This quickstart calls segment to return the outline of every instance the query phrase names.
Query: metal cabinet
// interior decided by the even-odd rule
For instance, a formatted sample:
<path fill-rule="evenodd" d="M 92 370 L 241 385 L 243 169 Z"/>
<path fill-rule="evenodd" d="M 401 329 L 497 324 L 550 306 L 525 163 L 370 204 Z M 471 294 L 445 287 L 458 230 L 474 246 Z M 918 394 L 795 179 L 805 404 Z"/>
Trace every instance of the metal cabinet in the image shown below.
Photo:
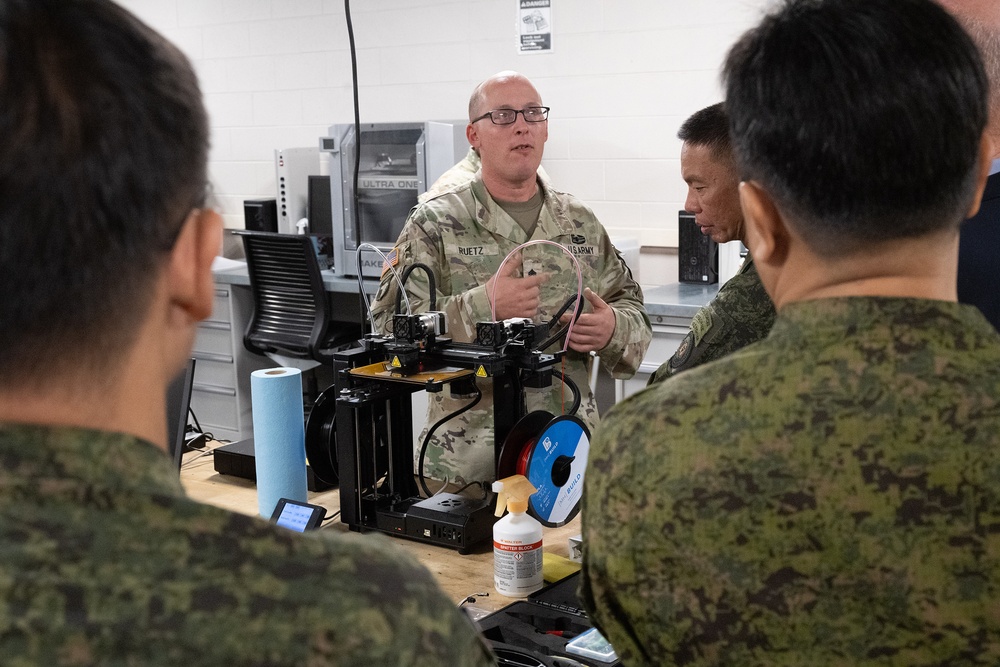
<path fill-rule="evenodd" d="M 272 366 L 273 362 L 264 357 L 250 353 L 243 345 L 243 329 L 252 312 L 252 296 L 248 287 L 216 282 L 213 314 L 199 325 L 192 355 L 196 359 L 195 372 L 191 398 L 191 407 L 202 429 L 213 434 L 216 439 L 234 441 L 251 437 L 253 431 L 250 398 L 250 374 L 255 370 Z"/>

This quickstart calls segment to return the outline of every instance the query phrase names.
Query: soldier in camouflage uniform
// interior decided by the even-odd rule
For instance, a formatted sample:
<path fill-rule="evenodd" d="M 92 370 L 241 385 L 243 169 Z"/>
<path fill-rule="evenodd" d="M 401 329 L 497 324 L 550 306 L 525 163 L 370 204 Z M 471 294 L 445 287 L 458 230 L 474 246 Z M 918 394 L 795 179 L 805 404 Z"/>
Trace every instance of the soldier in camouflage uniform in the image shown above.
<path fill-rule="evenodd" d="M 211 263 L 221 244 L 221 219 L 204 206 L 209 127 L 194 72 L 181 53 L 114 3 L 104 0 L 7 0 L 0 10 L 0 278 L 0 543 L 0 662 L 6 667 L 100 665 L 493 665 L 493 660 L 468 619 L 439 591 L 429 573 L 383 540 L 318 531 L 304 536 L 252 517 L 234 514 L 188 500 L 166 452 L 166 388 L 190 353 L 196 323 L 212 311 Z"/>
<path fill-rule="evenodd" d="M 428 265 L 436 277 L 437 309 L 446 312 L 450 336 L 457 342 L 474 342 L 476 323 L 524 316 L 547 323 L 578 288 L 573 258 L 547 243 L 529 246 L 505 266 L 503 274 L 496 274 L 507 254 L 527 241 L 545 239 L 565 246 L 580 263 L 587 309 L 574 326 L 564 370 L 584 395 L 578 415 L 593 429 L 598 420 L 596 402 L 588 387 L 591 351 L 599 352 L 601 361 L 617 378 L 633 376 L 651 339 L 651 325 L 643 306 L 641 289 L 592 211 L 575 197 L 555 190 L 536 176 L 547 132 L 546 111 L 536 90 L 526 78 L 514 73 L 501 73 L 480 84 L 470 100 L 469 140 L 482 156 L 482 168 L 472 181 L 414 208 L 395 246 L 398 271 L 418 262 Z M 481 383 L 483 398 L 477 407 L 444 424 L 432 439 L 424 472 L 439 479 L 494 480 L 495 472 L 491 386 Z M 549 389 L 526 389 L 527 409 L 562 414 L 571 402 L 570 391 L 557 381 Z M 378 327 L 387 333 L 395 308 L 397 284 L 386 270 L 372 310 Z M 412 272 L 406 285 L 414 314 L 429 309 L 429 283 L 423 271 Z M 452 398 L 447 391 L 430 395 L 428 425 L 468 403 L 469 397 Z M 492 114 L 517 110 L 512 123 L 496 122 Z M 521 111 L 544 108 L 528 120 Z"/>
<path fill-rule="evenodd" d="M 689 188 L 684 208 L 695 215 L 695 220 L 703 233 L 719 244 L 738 241 L 746 244 L 746 232 L 739 200 L 739 174 L 733 157 L 728 127 L 728 118 L 721 102 L 694 113 L 681 127 L 678 136 L 683 142 L 680 160 L 682 175 Z M 690 330 L 674 353 L 651 377 L 648 384 L 652 385 L 678 372 L 721 357 L 765 337 L 773 324 L 775 313 L 774 307 L 759 278 L 752 258 L 749 254 L 737 274 L 723 284 L 715 298 L 694 316 Z"/>
<path fill-rule="evenodd" d="M 740 191 L 755 262 L 779 314 L 767 339 L 640 392 L 612 409 L 593 439 L 583 504 L 584 578 L 581 593 L 592 618 L 628 665 L 1000 665 L 1000 336 L 974 307 L 956 303 L 955 282 L 959 226 L 965 215 L 976 210 L 989 167 L 988 142 L 984 141 L 987 83 L 976 49 L 954 20 L 930 0 L 790 0 L 741 38 L 728 55 L 723 76 L 735 150 L 745 180 Z"/>

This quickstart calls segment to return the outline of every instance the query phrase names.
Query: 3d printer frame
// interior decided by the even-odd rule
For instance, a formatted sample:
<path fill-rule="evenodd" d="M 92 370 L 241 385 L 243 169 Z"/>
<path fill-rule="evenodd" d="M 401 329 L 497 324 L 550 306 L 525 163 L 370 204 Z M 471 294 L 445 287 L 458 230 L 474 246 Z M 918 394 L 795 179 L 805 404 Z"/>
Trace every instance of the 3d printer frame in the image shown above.
<path fill-rule="evenodd" d="M 411 394 L 423 390 L 436 392 L 455 382 L 490 382 L 492 386 L 496 461 L 505 438 L 525 413 L 524 386 L 550 386 L 553 369 L 564 353 L 549 354 L 531 349 L 531 342 L 546 338 L 547 327 L 525 321 L 480 323 L 476 345 L 454 343 L 423 326 L 431 321 L 426 314 L 419 316 L 396 315 L 393 338 L 366 337 L 361 347 L 335 354 L 336 442 L 340 471 L 341 520 L 353 531 L 376 531 L 458 549 L 463 554 L 476 545 L 489 540 L 494 520 L 491 495 L 481 501 L 445 492 L 423 499 L 419 494 L 414 467 Z"/>

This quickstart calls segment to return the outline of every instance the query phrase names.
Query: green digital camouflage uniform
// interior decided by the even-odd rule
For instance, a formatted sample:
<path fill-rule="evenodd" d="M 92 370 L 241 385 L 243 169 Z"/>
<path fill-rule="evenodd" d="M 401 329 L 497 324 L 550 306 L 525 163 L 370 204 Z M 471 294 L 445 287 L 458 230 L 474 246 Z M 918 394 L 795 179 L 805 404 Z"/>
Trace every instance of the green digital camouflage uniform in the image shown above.
<path fill-rule="evenodd" d="M 1000 665 L 1000 336 L 973 307 L 943 301 L 855 297 L 792 303 L 781 310 L 768 338 L 715 362 L 680 374 L 631 397 L 611 410 L 593 440 L 584 492 L 583 531 L 585 554 L 582 596 L 594 619 L 628 665 Z"/>
<path fill-rule="evenodd" d="M 768 334 L 775 319 L 775 308 L 761 281 L 749 254 L 737 274 L 723 284 L 715 298 L 696 313 L 689 331 L 672 357 L 659 367 L 649 379 L 649 385 L 659 382 L 676 373 L 724 356 L 751 343 L 761 340 Z"/>
<path fill-rule="evenodd" d="M 616 378 L 629 378 L 636 372 L 651 339 L 651 326 L 643 304 L 642 291 L 593 212 L 575 197 L 555 190 L 539 179 L 545 201 L 531 239 L 519 225 L 491 199 L 479 175 L 469 183 L 414 208 L 397 242 L 398 272 L 417 262 L 427 264 L 435 274 L 437 293 L 436 309 L 446 312 L 450 336 L 457 342 L 474 342 L 476 323 L 493 320 L 485 286 L 510 251 L 528 240 L 548 239 L 569 248 L 580 264 L 584 287 L 589 287 L 615 310 L 616 328 L 610 343 L 600 352 L 601 362 Z M 484 397 L 478 406 L 441 426 L 428 449 L 425 471 L 431 477 L 472 480 L 495 479 L 492 407 L 492 389 L 488 381 L 479 383 Z M 541 305 L 538 321 L 547 322 L 579 287 L 572 258 L 554 246 L 539 243 L 522 250 L 524 272 L 545 272 L 551 279 L 541 287 Z M 599 418 L 596 403 L 588 388 L 591 356 L 569 351 L 565 370 L 584 395 L 578 415 L 592 430 Z M 550 389 L 526 389 L 527 411 L 544 409 L 558 416 L 571 402 L 571 393 L 556 380 Z M 391 272 L 386 270 L 372 311 L 381 332 L 389 332 L 398 288 Z M 406 286 L 414 313 L 425 312 L 429 306 L 427 277 L 423 271 L 412 271 Z M 453 399 L 447 390 L 429 396 L 428 425 L 469 402 L 467 398 Z"/>
<path fill-rule="evenodd" d="M 176 472 L 162 451 L 133 437 L 92 431 L 4 425 L 0 430 L 0 658 L 3 667 L 53 666 L 214 666 L 425 665 L 494 665 L 469 620 L 441 593 L 426 570 L 392 549 L 385 539 L 321 531 L 301 535 L 255 518 L 196 503 L 185 496 Z"/>

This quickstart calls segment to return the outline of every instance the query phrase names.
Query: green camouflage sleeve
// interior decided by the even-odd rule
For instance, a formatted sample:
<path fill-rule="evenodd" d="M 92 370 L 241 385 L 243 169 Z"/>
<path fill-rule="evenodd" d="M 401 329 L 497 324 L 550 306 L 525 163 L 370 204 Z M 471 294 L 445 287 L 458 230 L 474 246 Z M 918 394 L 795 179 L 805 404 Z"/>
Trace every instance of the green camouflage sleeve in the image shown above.
<path fill-rule="evenodd" d="M 752 261 L 748 259 L 747 263 L 739 273 L 724 284 L 714 299 L 696 313 L 688 333 L 681 342 L 673 356 L 661 365 L 649 379 L 648 385 L 653 385 L 677 373 L 720 358 L 766 337 L 772 326 L 776 315 L 774 306 L 762 283 Z"/>

